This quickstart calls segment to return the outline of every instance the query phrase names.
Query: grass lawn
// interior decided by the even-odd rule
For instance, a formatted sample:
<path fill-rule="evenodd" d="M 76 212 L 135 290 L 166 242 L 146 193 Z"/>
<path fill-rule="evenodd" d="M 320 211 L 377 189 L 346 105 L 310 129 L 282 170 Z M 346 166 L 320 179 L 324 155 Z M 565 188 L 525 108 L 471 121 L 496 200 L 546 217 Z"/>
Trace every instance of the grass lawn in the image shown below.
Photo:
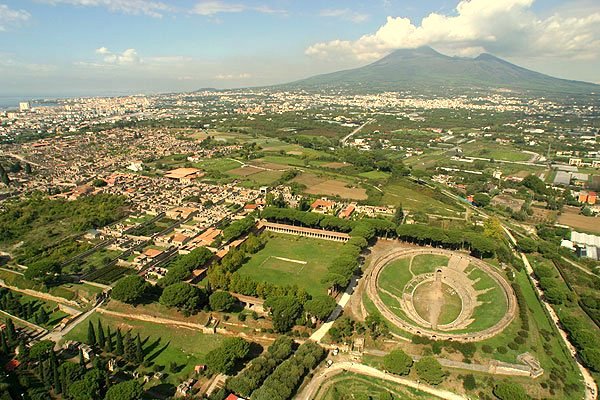
<path fill-rule="evenodd" d="M 362 396 L 366 396 L 365 398 L 377 399 L 382 394 L 387 392 L 392 394 L 395 399 L 411 400 L 426 399 L 432 399 L 437 398 L 426 393 L 412 388 L 406 387 L 387 381 L 348 372 L 344 372 L 327 380 L 316 395 L 314 399 L 321 400 L 352 399 Z"/>
<path fill-rule="evenodd" d="M 379 171 L 371 171 L 367 172 L 364 172 L 357 175 L 361 177 L 372 180 L 387 180 L 390 176 L 390 174 L 385 172 Z"/>
<path fill-rule="evenodd" d="M 331 241 L 288 235 L 272 235 L 264 247 L 239 269 L 240 274 L 248 276 L 257 281 L 264 281 L 279 285 L 296 285 L 307 290 L 311 295 L 326 295 L 327 287 L 321 281 L 327 272 L 327 268 L 331 260 L 337 256 L 343 244 Z"/>
<path fill-rule="evenodd" d="M 179 366 L 179 371 L 167 379 L 173 383 L 178 379 L 184 378 L 193 372 L 195 365 L 202 364 L 207 353 L 219 346 L 224 339 L 222 335 L 207 335 L 195 330 L 134 320 L 124 319 L 95 313 L 82 322 L 66 335 L 65 339 L 86 342 L 88 321 L 92 321 L 95 327 L 100 318 L 104 327 L 110 326 L 113 334 L 119 327 L 123 333 L 131 329 L 133 335 L 139 333 L 143 344 L 146 359 L 154 364 L 165 367 L 164 372 L 169 373 L 169 365 L 173 362 Z"/>
<path fill-rule="evenodd" d="M 384 193 L 380 203 L 386 205 L 402 204 L 404 209 L 414 212 L 421 212 L 446 216 L 458 216 L 464 212 L 464 207 L 453 204 L 448 204 L 442 201 L 443 195 L 437 193 L 431 189 L 403 179 L 397 179 L 382 187 Z"/>
<path fill-rule="evenodd" d="M 378 282 L 380 287 L 400 297 L 402 294 L 404 287 L 413 276 L 410 271 L 409 266 L 410 262 L 410 258 L 401 258 L 403 259 L 396 260 L 388 264 L 380 273 Z"/>
<path fill-rule="evenodd" d="M 411 270 L 414 275 L 419 275 L 421 274 L 434 272 L 438 267 L 443 267 L 447 266 L 449 261 L 448 257 L 444 256 L 436 255 L 418 255 L 414 257 L 411 267 Z"/>

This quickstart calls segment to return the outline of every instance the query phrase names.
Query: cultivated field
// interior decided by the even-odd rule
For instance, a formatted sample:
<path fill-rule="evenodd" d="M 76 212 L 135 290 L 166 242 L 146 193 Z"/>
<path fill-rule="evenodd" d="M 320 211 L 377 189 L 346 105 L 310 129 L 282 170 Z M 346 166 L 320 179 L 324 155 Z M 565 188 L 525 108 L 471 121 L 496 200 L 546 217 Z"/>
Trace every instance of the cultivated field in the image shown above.
<path fill-rule="evenodd" d="M 588 217 L 578 214 L 578 210 L 573 208 L 565 207 L 565 211 L 558 217 L 558 223 L 564 225 L 580 230 L 587 232 L 596 233 L 600 233 L 600 218 L 592 217 Z"/>
<path fill-rule="evenodd" d="M 263 281 L 281 285 L 296 285 L 307 290 L 311 295 L 321 295 L 326 294 L 327 286 L 320 281 L 325 275 L 330 261 L 338 254 L 342 244 L 335 242 L 289 235 L 273 235 L 262 250 L 252 256 L 250 260 L 239 269 L 240 274 L 248 276 L 257 281 Z"/>

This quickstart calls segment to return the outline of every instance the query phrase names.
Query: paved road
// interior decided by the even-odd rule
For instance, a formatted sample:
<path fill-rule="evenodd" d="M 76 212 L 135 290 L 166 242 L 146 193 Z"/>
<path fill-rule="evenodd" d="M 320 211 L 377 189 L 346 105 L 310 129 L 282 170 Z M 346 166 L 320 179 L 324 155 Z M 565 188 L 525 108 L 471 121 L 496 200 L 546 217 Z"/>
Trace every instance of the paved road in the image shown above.
<path fill-rule="evenodd" d="M 345 146 L 347 141 L 354 135 L 359 132 L 367 125 L 371 123 L 377 121 L 373 118 L 366 121 L 366 122 L 357 128 L 349 134 L 345 136 L 345 137 L 341 139 L 340 143 L 342 147 Z"/>
<path fill-rule="evenodd" d="M 404 378 L 395 375 L 389 374 L 364 364 L 349 362 L 334 363 L 330 368 L 325 368 L 319 371 L 309 383 L 295 398 L 299 400 L 313 400 L 319 389 L 326 381 L 332 377 L 345 371 L 349 371 L 357 374 L 364 375 L 392 382 L 401 385 L 417 389 L 442 399 L 451 400 L 468 400 L 468 398 L 445 390 L 438 389 Z"/>
<path fill-rule="evenodd" d="M 64 329 L 61 331 L 50 331 L 48 334 L 41 338 L 41 340 L 53 340 L 57 345 L 59 341 L 73 329 L 78 325 L 89 317 L 93 313 L 102 305 L 104 301 L 100 301 L 95 307 L 85 313 L 81 314 Z"/>
<path fill-rule="evenodd" d="M 324 324 L 316 331 L 311 335 L 310 339 L 316 342 L 320 342 L 325 336 L 333 325 L 335 321 L 341 314 L 344 308 L 350 299 L 352 294 L 357 286 L 358 281 L 358 277 L 353 277 L 350 283 L 341 297 L 337 304 L 337 306 Z"/>

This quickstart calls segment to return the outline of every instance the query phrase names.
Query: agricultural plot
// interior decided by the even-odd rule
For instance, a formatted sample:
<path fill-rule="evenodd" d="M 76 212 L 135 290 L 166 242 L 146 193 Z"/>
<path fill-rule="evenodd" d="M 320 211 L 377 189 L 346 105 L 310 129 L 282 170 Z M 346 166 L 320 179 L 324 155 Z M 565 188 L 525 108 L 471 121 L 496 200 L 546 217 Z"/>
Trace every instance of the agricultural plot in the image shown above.
<path fill-rule="evenodd" d="M 123 267 L 116 265 L 109 265 L 94 271 L 89 274 L 85 276 L 85 280 L 95 282 L 102 284 L 109 285 L 115 282 L 119 279 L 125 275 L 129 275 L 135 273 L 135 271 L 129 268 Z"/>
<path fill-rule="evenodd" d="M 600 219 L 595 217 L 589 217 L 579 214 L 577 209 L 565 207 L 565 211 L 558 217 L 558 222 L 559 224 L 568 226 L 577 230 L 596 234 L 600 234 Z"/>
<path fill-rule="evenodd" d="M 335 242 L 282 234 L 271 236 L 264 248 L 252 256 L 249 261 L 245 263 L 239 271 L 240 274 L 248 276 L 257 281 L 262 281 L 280 285 L 296 285 L 307 290 L 311 295 L 322 295 L 327 293 L 327 286 L 320 281 L 326 274 L 329 263 L 340 251 L 342 244 Z"/>
<path fill-rule="evenodd" d="M 347 199 L 358 200 L 365 200 L 368 198 L 366 190 L 350 182 L 330 177 L 325 175 L 321 176 L 309 173 L 303 173 L 292 181 L 306 186 L 305 193 L 316 195 L 337 196 Z"/>

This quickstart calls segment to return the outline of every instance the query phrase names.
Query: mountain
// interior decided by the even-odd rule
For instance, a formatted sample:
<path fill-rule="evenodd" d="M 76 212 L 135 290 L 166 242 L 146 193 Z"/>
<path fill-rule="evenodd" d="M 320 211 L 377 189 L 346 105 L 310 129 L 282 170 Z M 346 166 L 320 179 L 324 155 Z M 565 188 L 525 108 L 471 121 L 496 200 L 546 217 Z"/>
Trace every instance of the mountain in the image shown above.
<path fill-rule="evenodd" d="M 451 57 L 444 55 L 429 47 L 421 47 L 416 49 L 407 49 L 397 50 L 373 63 L 359 68 L 319 75 L 287 84 L 282 86 L 292 88 L 310 89 L 325 88 L 351 88 L 358 91 L 408 90 L 445 92 L 449 90 L 458 91 L 500 89 L 508 89 L 525 92 L 564 94 L 581 94 L 600 93 L 600 85 L 584 82 L 556 78 L 523 68 L 489 54 L 482 54 L 475 58 Z"/>

